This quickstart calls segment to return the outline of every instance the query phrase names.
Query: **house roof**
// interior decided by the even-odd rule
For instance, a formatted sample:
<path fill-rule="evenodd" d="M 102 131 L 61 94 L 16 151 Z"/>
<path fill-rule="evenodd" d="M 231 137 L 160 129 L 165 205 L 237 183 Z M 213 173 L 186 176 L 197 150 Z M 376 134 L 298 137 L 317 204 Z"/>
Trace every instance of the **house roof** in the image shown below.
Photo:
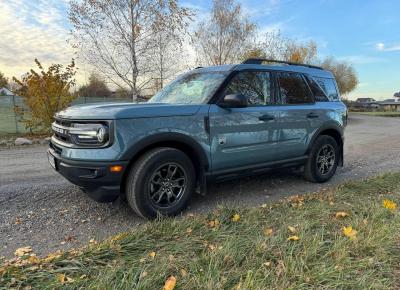
<path fill-rule="evenodd" d="M 0 90 L 0 95 L 15 95 L 13 92 L 8 89 L 4 87 L 1 87 Z"/>

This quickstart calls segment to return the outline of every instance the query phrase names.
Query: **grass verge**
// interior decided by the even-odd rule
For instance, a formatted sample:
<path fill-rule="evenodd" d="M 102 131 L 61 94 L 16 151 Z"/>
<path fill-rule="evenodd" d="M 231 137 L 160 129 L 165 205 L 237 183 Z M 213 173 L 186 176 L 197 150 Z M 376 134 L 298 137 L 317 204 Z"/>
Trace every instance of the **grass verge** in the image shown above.
<path fill-rule="evenodd" d="M 399 287 L 400 233 L 400 218 L 395 203 L 400 203 L 400 172 L 356 182 L 350 182 L 336 188 L 302 196 L 296 196 L 274 203 L 250 209 L 234 208 L 220 208 L 209 214 L 166 219 L 150 222 L 133 232 L 123 233 L 100 243 L 93 242 L 85 248 L 62 253 L 54 253 L 45 258 L 39 258 L 29 253 L 8 261 L 3 261 L 0 271 L 0 287 L 6 288 L 49 289 L 161 289 L 169 276 L 176 277 L 176 289 L 395 289 Z"/>
<path fill-rule="evenodd" d="M 357 112 L 357 114 L 360 114 L 372 116 L 389 117 L 400 117 L 400 112 Z"/>

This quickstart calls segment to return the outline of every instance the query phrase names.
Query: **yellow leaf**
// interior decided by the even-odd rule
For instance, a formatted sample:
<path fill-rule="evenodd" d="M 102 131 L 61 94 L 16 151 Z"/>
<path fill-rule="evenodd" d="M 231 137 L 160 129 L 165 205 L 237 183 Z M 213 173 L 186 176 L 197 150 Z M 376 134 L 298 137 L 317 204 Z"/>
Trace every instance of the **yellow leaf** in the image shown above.
<path fill-rule="evenodd" d="M 192 227 L 191 229 L 190 227 L 186 229 L 186 233 L 189 234 L 193 233 L 192 232 Z"/>
<path fill-rule="evenodd" d="M 19 257 L 23 256 L 31 252 L 32 252 L 32 250 L 30 246 L 26 246 L 28 247 L 23 247 L 19 248 L 15 251 L 15 255 Z"/>
<path fill-rule="evenodd" d="M 289 238 L 286 240 L 291 241 L 298 241 L 300 238 L 299 237 L 294 235 L 294 236 L 287 237 Z"/>
<path fill-rule="evenodd" d="M 150 252 L 149 255 L 152 259 L 153 258 L 156 256 L 156 252 L 152 251 L 154 252 Z"/>
<path fill-rule="evenodd" d="M 269 236 L 273 234 L 273 229 L 271 228 L 268 228 L 264 229 L 264 234 L 267 236 Z"/>
<path fill-rule="evenodd" d="M 352 228 L 352 226 L 347 226 L 349 227 L 343 227 L 342 230 L 343 234 L 351 239 L 356 239 L 356 237 L 357 231 Z"/>
<path fill-rule="evenodd" d="M 164 285 L 163 290 L 173 290 L 175 288 L 176 282 L 176 278 L 174 276 L 170 276 L 166 281 Z"/>
<path fill-rule="evenodd" d="M 70 283 L 74 282 L 74 279 L 68 277 L 64 274 L 59 273 L 58 275 L 57 273 L 57 280 L 62 284 Z"/>
<path fill-rule="evenodd" d="M 142 263 L 144 263 L 146 259 L 145 258 L 141 258 L 139 261 Z"/>
<path fill-rule="evenodd" d="M 58 251 L 55 253 L 50 253 L 44 260 L 44 262 L 49 263 L 53 261 L 55 259 L 61 257 L 61 253 L 62 252 Z"/>
<path fill-rule="evenodd" d="M 383 202 L 383 206 L 387 209 L 391 210 L 395 210 L 397 206 L 398 205 L 394 202 L 390 200 L 386 199 L 384 199 Z"/>
<path fill-rule="evenodd" d="M 238 214 L 234 214 L 231 219 L 233 222 L 236 222 L 240 220 L 240 215 Z"/>
<path fill-rule="evenodd" d="M 292 226 L 288 226 L 288 230 L 292 233 L 295 233 L 296 232 L 296 228 Z"/>
<path fill-rule="evenodd" d="M 267 208 L 268 205 L 267 204 L 263 204 L 262 203 L 261 208 Z"/>
<path fill-rule="evenodd" d="M 343 218 L 349 216 L 349 214 L 345 212 L 336 212 L 335 217 L 338 218 Z"/>
<path fill-rule="evenodd" d="M 36 264 L 40 262 L 40 259 L 34 255 L 33 255 L 29 257 L 28 260 L 31 264 Z"/>
<path fill-rule="evenodd" d="M 271 266 L 271 262 L 267 261 L 269 262 L 264 262 L 263 265 L 267 267 L 270 267 Z"/>
<path fill-rule="evenodd" d="M 16 225 L 21 224 L 21 220 L 18 216 L 15 220 L 15 223 Z"/>

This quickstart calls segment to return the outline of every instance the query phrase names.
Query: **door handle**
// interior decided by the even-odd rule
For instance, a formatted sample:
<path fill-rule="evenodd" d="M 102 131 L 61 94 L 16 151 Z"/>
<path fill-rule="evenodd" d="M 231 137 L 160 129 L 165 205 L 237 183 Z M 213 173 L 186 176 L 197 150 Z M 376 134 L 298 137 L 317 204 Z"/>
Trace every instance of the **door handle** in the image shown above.
<path fill-rule="evenodd" d="M 312 112 L 308 114 L 307 113 L 307 118 L 314 119 L 314 118 L 318 118 L 320 116 L 317 114 Z"/>
<path fill-rule="evenodd" d="M 266 114 L 261 116 L 260 115 L 259 120 L 264 121 L 271 121 L 275 119 L 275 116 Z"/>

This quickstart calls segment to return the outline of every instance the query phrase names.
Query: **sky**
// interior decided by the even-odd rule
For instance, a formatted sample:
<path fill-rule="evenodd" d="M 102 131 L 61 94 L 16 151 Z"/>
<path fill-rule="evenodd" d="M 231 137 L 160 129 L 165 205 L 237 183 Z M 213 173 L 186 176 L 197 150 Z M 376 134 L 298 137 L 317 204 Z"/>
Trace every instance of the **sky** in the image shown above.
<path fill-rule="evenodd" d="M 299 0 L 240 0 L 244 13 L 256 23 L 261 34 L 279 29 L 284 36 L 301 41 L 313 40 L 317 42 L 320 58 L 332 56 L 340 60 L 348 61 L 355 67 L 359 78 L 359 84 L 356 90 L 349 94 L 348 98 L 371 97 L 380 100 L 391 98 L 394 92 L 400 91 L 400 0 L 315 0 L 311 1 Z M 0 0 L 0 71 L 10 78 L 14 76 L 19 77 L 35 65 L 33 58 L 37 58 L 46 65 L 57 63 L 68 64 L 72 57 L 78 58 L 68 41 L 70 26 L 68 19 L 69 0 Z M 181 5 L 196 9 L 197 21 L 205 18 L 211 6 L 211 1 L 191 0 L 180 0 Z M 79 68 L 78 83 L 85 83 L 88 74 L 86 66 L 77 58 L 77 63 Z"/>

